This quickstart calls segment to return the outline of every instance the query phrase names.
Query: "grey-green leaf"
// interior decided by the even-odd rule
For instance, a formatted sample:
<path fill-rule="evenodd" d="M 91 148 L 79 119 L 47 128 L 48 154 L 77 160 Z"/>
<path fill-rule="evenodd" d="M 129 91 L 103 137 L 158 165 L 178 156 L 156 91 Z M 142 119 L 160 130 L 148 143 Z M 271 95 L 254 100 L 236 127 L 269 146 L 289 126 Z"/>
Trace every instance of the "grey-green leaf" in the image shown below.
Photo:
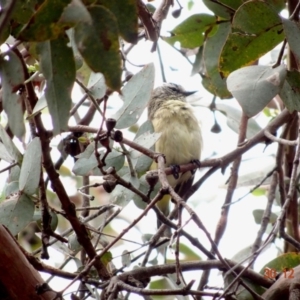
<path fill-rule="evenodd" d="M 285 33 L 287 40 L 288 43 L 290 47 L 298 62 L 299 64 L 300 60 L 300 28 L 299 24 L 294 21 L 292 21 L 282 18 L 282 22 Z"/>
<path fill-rule="evenodd" d="M 72 49 L 66 45 L 69 41 L 67 37 L 63 36 L 55 40 L 43 42 L 38 44 L 37 48 L 41 61 L 41 68 L 47 82 L 47 86 L 45 91 L 45 95 L 52 120 L 53 126 L 53 133 L 58 134 L 68 129 L 69 112 L 71 107 L 71 93 L 75 79 L 76 72 L 75 67 L 75 63 Z"/>
<path fill-rule="evenodd" d="M 100 99 L 103 98 L 106 92 L 106 88 L 105 79 L 103 75 L 104 74 L 91 72 L 90 78 L 89 79 L 88 86 L 87 86 L 91 95 L 96 99 Z"/>
<path fill-rule="evenodd" d="M 128 189 L 118 184 L 112 193 L 112 196 L 110 200 L 111 203 L 124 207 L 132 200 L 135 193 Z M 134 177 L 133 177 L 128 173 L 121 177 L 125 180 L 131 183 L 135 188 L 139 189 L 139 185 L 140 183 L 138 178 Z"/>
<path fill-rule="evenodd" d="M 22 155 L 10 138 L 5 129 L 0 125 L 0 138 L 10 156 L 10 157 L 14 160 L 10 162 L 16 162 L 21 163 L 22 159 Z"/>
<path fill-rule="evenodd" d="M 285 81 L 282 89 L 279 94 L 284 103 L 289 111 L 292 112 L 296 110 L 296 111 L 300 111 L 300 74 L 297 70 L 293 70 L 287 72 L 286 80 Z"/>
<path fill-rule="evenodd" d="M 130 252 L 128 250 L 124 250 L 122 253 L 122 257 L 121 255 L 122 261 L 122 266 L 125 267 L 129 267 L 131 265 L 131 261 Z"/>
<path fill-rule="evenodd" d="M 262 110 L 280 91 L 283 85 L 287 73 L 286 69 L 283 65 L 276 68 L 274 68 L 263 66 L 250 66 L 239 69 L 231 73 L 227 79 L 227 88 L 238 101 L 247 117 L 252 117 Z"/>
<path fill-rule="evenodd" d="M 19 182 L 19 190 L 28 195 L 31 195 L 35 193 L 38 186 L 40 180 L 41 166 L 41 162 L 42 152 L 40 140 L 38 137 L 35 137 L 28 146 L 26 151 L 24 157 L 21 168 Z"/>
<path fill-rule="evenodd" d="M 139 189 L 139 191 L 145 194 L 147 194 L 149 190 L 150 187 L 145 178 L 146 176 L 146 174 L 145 174 L 138 180 L 140 180 Z M 146 208 L 147 204 L 141 198 L 141 197 L 136 194 L 134 194 L 133 199 L 134 203 L 138 208 L 143 210 Z M 152 195 L 156 194 L 154 190 Z"/>
<path fill-rule="evenodd" d="M 8 123 L 14 135 L 21 139 L 25 133 L 25 128 L 23 116 L 22 99 L 22 95 L 18 92 L 25 79 L 23 69 L 22 63 L 19 58 L 14 52 L 10 51 L 5 56 L 1 56 L 0 61 L 0 70 L 2 89 L 2 97 L 3 107 L 8 117 Z"/>
<path fill-rule="evenodd" d="M 116 128 L 121 129 L 126 128 L 136 123 L 139 119 L 148 102 L 150 99 L 153 88 L 155 71 L 154 64 L 152 63 L 147 65 L 138 73 L 133 76 L 123 89 L 122 91 L 124 103 L 120 110 L 112 117 L 117 120 Z"/>
<path fill-rule="evenodd" d="M 20 195 L 18 194 L 7 200 L 6 200 L 0 204 L 0 223 L 6 226 L 10 231 L 14 235 L 18 234 L 22 230 L 31 222 L 34 212 L 34 203 L 29 197 L 24 194 Z"/>
<path fill-rule="evenodd" d="M 94 149 L 96 144 L 91 143 L 84 152 L 77 156 L 78 160 L 76 161 L 74 166 L 72 170 L 76 175 L 83 176 L 92 175 L 96 176 L 96 175 L 100 176 L 102 175 L 98 167 L 98 162 L 95 156 Z M 104 170 L 112 166 L 118 171 L 119 169 L 123 167 L 125 158 L 123 153 L 117 151 L 113 149 L 111 153 L 109 153 L 105 161 L 106 165 L 104 168 Z M 100 158 L 101 159 L 105 153 L 103 149 L 101 150 L 98 149 L 101 155 Z"/>
<path fill-rule="evenodd" d="M 223 102 L 216 104 L 216 108 L 227 116 L 227 124 L 234 132 L 238 133 L 239 131 L 240 123 L 242 115 L 242 111 L 222 101 Z M 252 137 L 256 134 L 261 130 L 261 128 L 257 122 L 253 119 L 249 119 L 248 122 L 247 131 L 246 135 L 248 139 Z"/>

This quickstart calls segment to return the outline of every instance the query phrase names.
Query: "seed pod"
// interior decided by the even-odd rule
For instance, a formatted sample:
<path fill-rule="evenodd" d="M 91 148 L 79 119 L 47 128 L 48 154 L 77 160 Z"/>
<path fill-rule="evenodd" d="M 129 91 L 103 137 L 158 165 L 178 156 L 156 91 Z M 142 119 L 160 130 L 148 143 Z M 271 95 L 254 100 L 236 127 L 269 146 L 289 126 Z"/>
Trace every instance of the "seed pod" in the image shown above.
<path fill-rule="evenodd" d="M 116 120 L 112 118 L 108 118 L 106 121 L 106 127 L 108 132 L 110 132 L 114 129 L 116 124 Z"/>
<path fill-rule="evenodd" d="M 158 180 L 158 175 L 151 172 L 149 172 L 147 173 L 145 178 L 150 187 L 152 188 L 157 184 Z"/>
<path fill-rule="evenodd" d="M 181 10 L 183 9 L 180 8 L 178 9 L 177 9 L 173 11 L 172 10 L 172 15 L 174 18 L 178 18 L 181 14 Z"/>
<path fill-rule="evenodd" d="M 104 182 L 103 181 L 103 185 L 102 183 L 104 190 L 108 193 L 110 193 L 115 189 L 116 185 L 116 181 L 108 180 Z"/>
<path fill-rule="evenodd" d="M 114 139 L 116 142 L 122 142 L 123 138 L 123 135 L 121 131 L 119 130 L 117 130 L 116 132 L 115 130 Z"/>

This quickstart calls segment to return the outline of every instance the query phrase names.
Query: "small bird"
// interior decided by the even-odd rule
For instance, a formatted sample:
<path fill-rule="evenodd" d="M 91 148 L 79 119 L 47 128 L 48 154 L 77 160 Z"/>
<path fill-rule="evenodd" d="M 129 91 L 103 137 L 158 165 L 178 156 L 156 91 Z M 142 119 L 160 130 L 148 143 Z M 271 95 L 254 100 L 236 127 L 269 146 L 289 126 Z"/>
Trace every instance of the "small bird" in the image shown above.
<path fill-rule="evenodd" d="M 179 85 L 171 83 L 167 83 L 153 90 L 152 96 L 148 104 L 148 118 L 152 122 L 155 132 L 161 133 L 160 139 L 155 143 L 155 151 L 165 155 L 167 167 L 171 166 L 175 171 L 174 175 L 169 175 L 167 178 L 169 183 L 182 198 L 186 192 L 192 185 L 194 177 L 194 173 L 190 171 L 176 175 L 176 166 L 196 161 L 199 161 L 202 148 L 202 138 L 201 129 L 191 106 L 186 102 L 186 97 L 195 93 L 186 91 Z M 158 206 L 163 213 L 167 216 L 170 211 L 170 196 L 166 195 L 163 199 L 159 201 Z M 158 221 L 158 228 L 162 224 Z M 157 168 L 155 166 L 151 168 Z"/>

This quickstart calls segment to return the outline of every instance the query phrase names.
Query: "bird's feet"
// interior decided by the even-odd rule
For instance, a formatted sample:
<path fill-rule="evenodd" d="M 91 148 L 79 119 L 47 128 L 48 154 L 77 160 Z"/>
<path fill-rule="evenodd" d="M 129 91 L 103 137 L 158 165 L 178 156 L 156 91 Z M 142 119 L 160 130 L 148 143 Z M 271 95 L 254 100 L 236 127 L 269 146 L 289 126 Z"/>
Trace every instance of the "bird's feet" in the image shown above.
<path fill-rule="evenodd" d="M 199 169 L 201 167 L 201 163 L 200 160 L 196 159 L 195 159 L 191 161 L 191 163 L 196 164 Z M 197 169 L 194 169 L 190 171 L 192 172 L 190 173 L 195 174 L 196 170 Z"/>
<path fill-rule="evenodd" d="M 179 178 L 180 166 L 178 165 L 170 165 L 170 167 L 172 171 L 172 173 L 175 179 L 178 179 Z"/>

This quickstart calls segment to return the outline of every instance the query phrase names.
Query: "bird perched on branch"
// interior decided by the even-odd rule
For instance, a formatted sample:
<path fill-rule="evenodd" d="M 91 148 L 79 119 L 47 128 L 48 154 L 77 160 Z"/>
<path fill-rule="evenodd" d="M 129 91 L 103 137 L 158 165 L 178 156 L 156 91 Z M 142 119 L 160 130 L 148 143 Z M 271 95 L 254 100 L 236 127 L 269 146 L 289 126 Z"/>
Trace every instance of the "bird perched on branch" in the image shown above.
<path fill-rule="evenodd" d="M 190 171 L 184 173 L 178 174 L 178 165 L 199 161 L 202 147 L 202 136 L 200 127 L 198 121 L 194 115 L 192 107 L 186 102 L 186 97 L 196 92 L 187 92 L 179 85 L 171 83 L 167 83 L 155 89 L 154 90 L 148 105 L 148 118 L 152 122 L 155 132 L 161 133 L 160 139 L 155 143 L 155 151 L 165 155 L 167 167 L 171 166 L 174 170 L 173 175 L 168 175 L 167 179 L 169 183 L 182 198 L 186 192 L 192 185 L 194 177 L 194 173 Z M 170 211 L 170 196 L 166 195 L 159 201 L 158 206 L 163 213 L 167 216 Z M 158 220 L 158 227 L 162 224 Z M 157 168 L 155 166 L 151 168 Z"/>

